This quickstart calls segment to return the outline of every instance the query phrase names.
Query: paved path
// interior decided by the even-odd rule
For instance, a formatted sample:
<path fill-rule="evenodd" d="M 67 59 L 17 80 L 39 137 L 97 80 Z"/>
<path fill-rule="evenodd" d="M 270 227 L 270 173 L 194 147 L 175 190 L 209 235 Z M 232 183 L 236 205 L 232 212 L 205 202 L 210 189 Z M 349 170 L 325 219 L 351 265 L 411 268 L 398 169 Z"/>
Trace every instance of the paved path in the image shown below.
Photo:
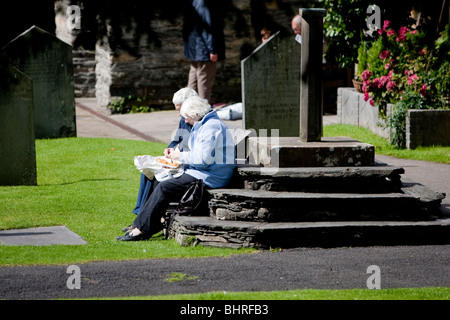
<path fill-rule="evenodd" d="M 47 299 L 155 295 L 220 291 L 264 291 L 302 289 L 349 289 L 354 288 L 367 289 L 368 267 L 374 264 L 380 268 L 381 288 L 450 287 L 450 246 L 396 246 L 391 247 L 339 248 L 330 249 L 306 248 L 291 249 L 280 252 L 267 251 L 254 254 L 232 256 L 225 258 L 171 259 L 156 259 L 114 262 L 98 262 L 78 265 L 80 273 L 80 289 L 69 289 L 67 283 L 74 284 L 69 278 L 74 272 L 67 272 L 68 266 L 29 266 L 0 268 L 0 299 Z M 187 279 L 177 282 L 168 282 L 171 273 L 175 272 L 187 275 Z"/>
<path fill-rule="evenodd" d="M 67 272 L 68 266 L 25 266 L 0 268 L 0 299 L 39 299 L 101 297 L 151 295 L 216 291 L 265 291 L 312 288 L 323 289 L 367 288 L 367 268 L 372 265 L 380 266 L 381 288 L 424 287 L 450 287 L 450 245 L 433 246 L 403 246 L 323 249 L 315 248 L 299 248 L 276 252 L 266 251 L 248 255 L 236 255 L 226 258 L 170 259 L 159 259 L 79 264 L 81 283 L 80 289 L 68 289 L 67 282 L 72 273 Z M 177 126 L 178 116 L 176 111 L 129 115 L 110 115 L 96 107 L 94 99 L 77 99 L 77 129 L 79 137 L 108 137 L 126 139 L 135 139 L 168 142 L 172 128 Z M 390 157 L 378 156 L 376 160 L 404 167 L 408 178 L 450 195 L 450 166 L 420 161 L 403 160 Z M 178 272 L 193 277 L 177 282 L 166 282 L 172 272 Z M 450 213 L 450 202 L 448 196 L 442 204 L 443 212 Z M 229 126 L 239 127 L 243 124 L 239 120 L 227 122 Z M 333 123 L 336 117 L 324 117 L 324 124 Z"/>

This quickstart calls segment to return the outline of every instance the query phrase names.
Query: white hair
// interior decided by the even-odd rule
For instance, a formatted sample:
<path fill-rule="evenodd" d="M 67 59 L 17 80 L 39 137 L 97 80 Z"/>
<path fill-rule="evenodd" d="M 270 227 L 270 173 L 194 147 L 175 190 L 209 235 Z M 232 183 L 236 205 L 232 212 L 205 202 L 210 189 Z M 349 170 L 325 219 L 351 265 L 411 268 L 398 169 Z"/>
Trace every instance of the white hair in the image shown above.
<path fill-rule="evenodd" d="M 201 118 L 207 114 L 211 109 L 211 107 L 208 102 L 209 101 L 198 96 L 191 96 L 184 101 L 180 109 L 180 113 L 183 118 L 192 118 L 197 120 Z M 196 119 L 196 116 L 198 116 L 198 119 Z"/>
<path fill-rule="evenodd" d="M 198 93 L 194 90 L 190 88 L 186 87 L 179 90 L 173 95 L 173 99 L 172 101 L 174 105 L 179 105 L 183 103 L 186 99 L 192 96 L 198 96 Z"/>

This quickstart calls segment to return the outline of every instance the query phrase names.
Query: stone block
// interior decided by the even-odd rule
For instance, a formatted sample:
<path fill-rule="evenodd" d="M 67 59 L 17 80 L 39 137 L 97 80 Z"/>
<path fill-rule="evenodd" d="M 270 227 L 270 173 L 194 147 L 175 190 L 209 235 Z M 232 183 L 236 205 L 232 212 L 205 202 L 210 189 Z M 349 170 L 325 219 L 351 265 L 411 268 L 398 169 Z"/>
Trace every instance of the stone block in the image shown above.
<path fill-rule="evenodd" d="M 406 136 L 407 138 L 406 145 L 408 149 L 413 149 L 422 146 L 431 146 L 435 145 L 450 146 L 450 110 L 408 110 L 406 122 Z"/>
<path fill-rule="evenodd" d="M 370 166 L 374 166 L 374 146 L 346 137 L 325 137 L 319 142 L 301 142 L 299 138 L 295 137 L 263 138 L 251 137 L 248 140 L 248 146 L 247 151 L 250 164 L 259 164 L 275 168 L 280 167 L 329 167 Z"/>

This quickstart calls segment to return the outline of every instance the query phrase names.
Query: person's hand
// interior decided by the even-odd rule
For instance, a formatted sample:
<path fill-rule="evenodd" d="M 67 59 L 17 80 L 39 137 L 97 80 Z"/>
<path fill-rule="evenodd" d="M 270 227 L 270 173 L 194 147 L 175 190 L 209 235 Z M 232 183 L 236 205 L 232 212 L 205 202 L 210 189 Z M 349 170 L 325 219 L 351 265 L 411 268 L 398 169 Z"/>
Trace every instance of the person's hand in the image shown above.
<path fill-rule="evenodd" d="M 176 149 L 172 149 L 172 150 L 169 155 L 169 158 L 173 160 L 179 160 L 180 158 L 181 151 L 177 148 Z"/>
<path fill-rule="evenodd" d="M 170 154 L 174 151 L 174 148 L 166 148 L 164 151 L 164 155 L 166 158 L 170 158 Z"/>
<path fill-rule="evenodd" d="M 218 54 L 210 54 L 210 61 L 215 62 L 219 61 L 218 60 Z"/>

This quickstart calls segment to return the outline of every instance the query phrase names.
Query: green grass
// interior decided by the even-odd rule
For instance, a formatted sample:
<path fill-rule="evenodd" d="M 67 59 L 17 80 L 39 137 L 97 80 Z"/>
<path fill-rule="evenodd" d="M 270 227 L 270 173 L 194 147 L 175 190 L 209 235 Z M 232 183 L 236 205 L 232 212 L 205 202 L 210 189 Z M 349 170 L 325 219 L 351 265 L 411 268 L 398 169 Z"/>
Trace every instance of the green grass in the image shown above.
<path fill-rule="evenodd" d="M 0 187 L 0 230 L 44 226 L 64 225 L 81 236 L 89 243 L 75 246 L 57 245 L 36 247 L 32 246 L 14 246 L 0 245 L 0 266 L 15 265 L 72 264 L 95 261 L 158 258 L 172 258 L 222 256 L 243 253 L 252 253 L 257 251 L 250 249 L 230 249 L 201 247 L 182 247 L 172 240 L 166 240 L 159 234 L 148 241 L 134 242 L 118 242 L 115 237 L 120 235 L 122 227 L 131 223 L 135 216 L 131 212 L 135 204 L 139 183 L 139 173 L 134 166 L 132 157 L 143 154 L 160 155 L 165 147 L 164 144 L 128 140 L 110 139 L 71 138 L 51 140 L 37 140 L 36 145 L 38 180 L 38 186 Z M 141 297 L 132 297 L 132 299 L 230 299 L 242 300 L 339 299 L 371 299 L 449 299 L 449 288 L 416 288 L 418 289 L 348 290 L 303 290 L 260 292 L 214 292 L 199 294 Z M 350 136 L 377 146 L 377 152 L 381 149 L 392 150 L 389 146 L 377 137 L 362 130 L 343 126 L 327 126 L 323 129 L 327 135 Z M 195 277 L 183 274 L 173 273 L 168 276 L 166 282 L 195 281 Z M 430 148 L 433 155 L 436 148 Z"/>
<path fill-rule="evenodd" d="M 138 296 L 122 298 L 106 298 L 110 299 L 152 300 L 450 300 L 450 288 L 442 287 L 428 287 L 426 288 L 411 288 L 389 289 L 372 290 L 366 289 L 325 290 L 313 289 L 290 290 L 280 291 L 240 292 L 227 292 L 221 291 L 196 294 L 165 295 L 153 296 Z"/>
<path fill-rule="evenodd" d="M 369 130 L 365 128 L 348 125 L 328 125 L 323 128 L 325 138 L 326 137 L 339 136 L 345 136 L 353 138 L 366 143 L 374 145 L 376 154 L 379 154 L 397 157 L 407 159 L 428 161 L 442 163 L 450 164 L 450 147 L 435 146 L 429 147 L 418 147 L 420 148 L 410 150 L 406 149 L 399 149 L 389 144 L 387 140 L 373 133 Z"/>
<path fill-rule="evenodd" d="M 182 247 L 173 240 L 165 240 L 160 234 L 147 241 L 129 243 L 116 241 L 116 237 L 123 234 L 121 228 L 131 223 L 135 217 L 131 212 L 135 205 L 139 185 L 140 173 L 134 166 L 133 157 L 141 154 L 160 155 L 165 148 L 164 144 L 127 140 L 111 139 L 69 138 L 68 139 L 36 140 L 38 186 L 22 186 L 0 187 L 0 230 L 32 227 L 64 225 L 82 237 L 89 244 L 76 246 L 58 245 L 36 247 L 30 246 L 12 246 L 0 245 L 0 265 L 62 264 L 104 260 L 222 256 L 243 252 L 251 252 L 255 250 L 240 250 L 200 247 Z"/>

